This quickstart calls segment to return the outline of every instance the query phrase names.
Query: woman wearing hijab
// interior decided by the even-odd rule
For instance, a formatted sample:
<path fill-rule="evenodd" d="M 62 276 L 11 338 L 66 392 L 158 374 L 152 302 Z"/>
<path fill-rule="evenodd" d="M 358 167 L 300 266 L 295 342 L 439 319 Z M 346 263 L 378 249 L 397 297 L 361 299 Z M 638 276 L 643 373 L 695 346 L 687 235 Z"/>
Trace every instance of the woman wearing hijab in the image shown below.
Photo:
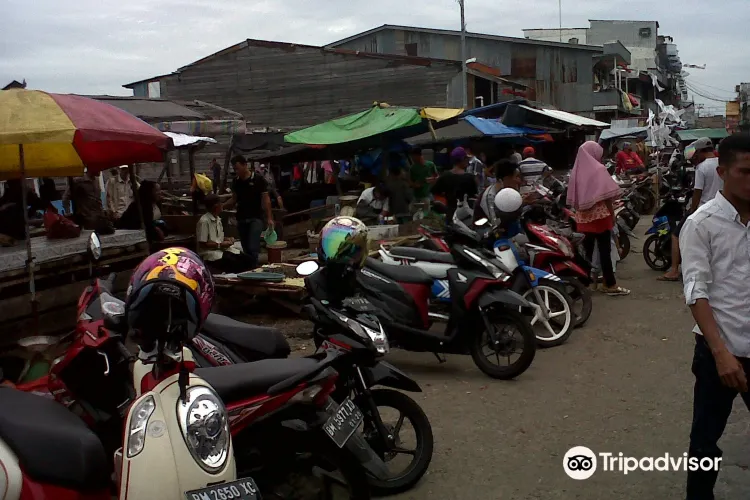
<path fill-rule="evenodd" d="M 611 177 L 602 163 L 603 148 L 594 141 L 587 141 L 579 148 L 574 167 L 571 173 L 567 194 L 567 203 L 576 210 L 577 229 L 586 235 L 584 242 L 588 260 L 592 259 L 595 242 L 598 247 L 604 281 L 603 293 L 614 296 L 628 295 L 630 291 L 617 285 L 611 258 L 611 242 L 615 219 L 613 202 L 620 192 L 619 186 Z"/>

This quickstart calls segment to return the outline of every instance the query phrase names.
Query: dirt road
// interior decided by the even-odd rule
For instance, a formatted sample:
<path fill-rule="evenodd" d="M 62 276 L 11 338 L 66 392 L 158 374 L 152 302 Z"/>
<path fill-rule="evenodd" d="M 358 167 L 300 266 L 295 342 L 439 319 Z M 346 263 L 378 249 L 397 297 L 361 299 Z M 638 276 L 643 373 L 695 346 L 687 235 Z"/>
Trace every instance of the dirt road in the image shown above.
<path fill-rule="evenodd" d="M 435 440 L 435 454 L 428 473 L 415 489 L 397 498 L 401 499 L 543 500 L 562 499 L 600 500 L 604 499 L 663 500 L 684 498 L 685 472 L 634 472 L 626 475 L 598 470 L 589 480 L 575 481 L 565 474 L 562 464 L 566 451 L 579 444 L 595 451 L 635 457 L 680 456 L 687 450 L 692 410 L 692 376 L 690 369 L 694 341 L 691 332 L 694 323 L 683 301 L 681 284 L 656 282 L 657 273 L 647 268 L 640 250 L 643 238 L 633 241 L 634 250 L 618 267 L 619 284 L 632 289 L 632 296 L 614 298 L 595 294 L 594 312 L 587 326 L 575 332 L 566 345 L 538 352 L 531 368 L 515 381 L 493 381 L 479 372 L 468 357 L 449 356 L 447 363 L 439 365 L 433 355 L 393 351 L 387 359 L 417 379 L 425 392 L 414 396 L 431 419 Z M 724 464 L 716 491 L 718 499 L 749 498 L 750 489 L 750 416 L 739 398 L 721 445 L 724 450 Z"/>

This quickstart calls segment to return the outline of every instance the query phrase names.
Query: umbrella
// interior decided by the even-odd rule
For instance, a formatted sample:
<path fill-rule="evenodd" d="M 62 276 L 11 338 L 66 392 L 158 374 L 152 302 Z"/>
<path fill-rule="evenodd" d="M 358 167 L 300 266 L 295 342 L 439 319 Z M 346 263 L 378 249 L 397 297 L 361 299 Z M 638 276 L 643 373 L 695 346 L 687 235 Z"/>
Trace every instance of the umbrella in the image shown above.
<path fill-rule="evenodd" d="M 48 176 L 57 177 L 81 175 L 85 168 L 94 173 L 119 165 L 163 160 L 163 151 L 172 146 L 172 140 L 161 132 L 139 119 L 120 109 L 104 103 L 76 95 L 53 94 L 40 91 L 15 89 L 0 92 L 0 179 L 6 179 Z M 30 239 L 29 240 L 27 210 L 23 210 L 27 229 L 26 242 L 32 300 L 35 304 L 34 278 Z M 26 183 L 21 181 L 24 206 L 26 203 Z"/>
<path fill-rule="evenodd" d="M 163 151 L 172 145 L 170 138 L 141 120 L 120 109 L 104 103 L 76 95 L 66 95 L 19 89 L 0 92 L 0 179 L 18 178 L 22 175 L 33 177 L 59 177 L 81 175 L 85 167 L 94 173 L 119 165 L 163 160 Z"/>

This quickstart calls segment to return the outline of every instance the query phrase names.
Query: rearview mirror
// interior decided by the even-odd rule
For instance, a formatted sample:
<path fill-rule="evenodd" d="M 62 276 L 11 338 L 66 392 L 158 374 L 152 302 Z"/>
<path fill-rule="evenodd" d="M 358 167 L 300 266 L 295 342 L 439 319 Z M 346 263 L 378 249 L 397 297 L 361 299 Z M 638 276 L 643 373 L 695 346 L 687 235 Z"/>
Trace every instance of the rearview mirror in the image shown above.
<path fill-rule="evenodd" d="M 314 261 L 307 261 L 302 263 L 297 266 L 296 271 L 299 275 L 303 276 L 307 276 L 312 274 L 319 269 L 319 265 Z"/>
<path fill-rule="evenodd" d="M 96 233 L 92 232 L 90 235 L 88 243 L 88 251 L 91 258 L 96 261 L 100 259 L 102 252 L 101 244 L 99 239 Z"/>
<path fill-rule="evenodd" d="M 474 225 L 480 227 L 485 225 L 486 223 L 487 225 L 488 219 L 486 218 L 482 218 L 476 221 L 475 221 Z"/>

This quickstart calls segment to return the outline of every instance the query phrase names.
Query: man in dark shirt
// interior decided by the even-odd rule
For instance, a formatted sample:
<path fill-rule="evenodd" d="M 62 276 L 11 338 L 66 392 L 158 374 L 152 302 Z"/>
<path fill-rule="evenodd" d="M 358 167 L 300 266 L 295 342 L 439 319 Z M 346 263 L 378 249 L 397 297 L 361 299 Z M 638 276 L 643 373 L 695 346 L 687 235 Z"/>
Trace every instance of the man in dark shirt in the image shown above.
<path fill-rule="evenodd" d="M 250 257 L 254 267 L 257 263 L 258 256 L 260 252 L 260 240 L 263 229 L 263 220 L 264 216 L 269 229 L 273 228 L 274 223 L 272 213 L 268 186 L 266 180 L 249 167 L 246 159 L 239 155 L 232 158 L 232 162 L 236 177 L 231 186 L 232 198 L 224 205 L 224 209 L 230 209 L 236 206 L 237 210 L 236 216 L 239 234 L 243 250 Z"/>
<path fill-rule="evenodd" d="M 414 198 L 412 190 L 401 166 L 397 164 L 391 165 L 388 178 L 386 180 L 386 185 L 388 196 L 388 213 L 396 218 L 398 224 L 402 224 L 411 219 L 410 214 L 410 205 Z"/>
<path fill-rule="evenodd" d="M 450 157 L 453 168 L 439 177 L 432 189 L 432 194 L 445 197 L 447 209 L 446 216 L 446 221 L 451 222 L 456 208 L 459 201 L 464 201 L 464 198 L 471 198 L 477 196 L 477 184 L 473 175 L 466 172 L 468 164 L 468 158 L 465 150 L 461 147 L 457 147 L 451 152 Z"/>

